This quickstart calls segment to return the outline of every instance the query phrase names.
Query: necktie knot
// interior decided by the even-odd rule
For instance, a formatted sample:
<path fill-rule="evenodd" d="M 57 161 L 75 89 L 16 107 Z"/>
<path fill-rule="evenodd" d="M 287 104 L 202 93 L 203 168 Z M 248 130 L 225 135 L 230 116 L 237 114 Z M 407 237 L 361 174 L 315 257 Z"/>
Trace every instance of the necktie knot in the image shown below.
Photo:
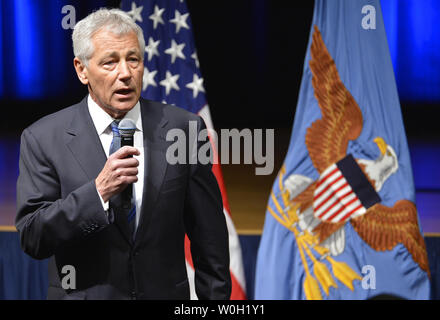
<path fill-rule="evenodd" d="M 120 120 L 114 120 L 111 124 L 111 129 L 113 133 L 113 136 L 119 136 L 119 129 L 118 127 Z"/>

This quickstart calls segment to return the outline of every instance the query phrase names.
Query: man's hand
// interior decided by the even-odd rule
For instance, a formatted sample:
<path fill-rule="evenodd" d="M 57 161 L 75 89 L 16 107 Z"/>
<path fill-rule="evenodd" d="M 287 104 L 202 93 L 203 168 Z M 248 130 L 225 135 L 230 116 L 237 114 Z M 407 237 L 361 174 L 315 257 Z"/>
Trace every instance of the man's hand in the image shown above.
<path fill-rule="evenodd" d="M 95 181 L 96 187 L 104 202 L 106 202 L 114 195 L 119 193 L 123 190 L 130 184 L 138 181 L 137 175 L 139 162 L 134 157 L 126 158 L 133 155 L 141 155 L 137 148 L 124 146 L 111 155 L 106 162 L 104 167 L 98 176 Z"/>

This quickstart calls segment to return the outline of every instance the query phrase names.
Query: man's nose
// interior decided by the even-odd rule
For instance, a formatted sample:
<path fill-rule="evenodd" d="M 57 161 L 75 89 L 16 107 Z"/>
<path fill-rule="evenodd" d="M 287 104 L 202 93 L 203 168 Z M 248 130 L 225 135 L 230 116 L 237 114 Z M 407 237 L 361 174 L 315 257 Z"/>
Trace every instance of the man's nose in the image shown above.
<path fill-rule="evenodd" d="M 132 75 L 128 64 L 127 61 L 123 60 L 119 63 L 119 79 L 123 81 L 126 80 L 130 79 Z"/>

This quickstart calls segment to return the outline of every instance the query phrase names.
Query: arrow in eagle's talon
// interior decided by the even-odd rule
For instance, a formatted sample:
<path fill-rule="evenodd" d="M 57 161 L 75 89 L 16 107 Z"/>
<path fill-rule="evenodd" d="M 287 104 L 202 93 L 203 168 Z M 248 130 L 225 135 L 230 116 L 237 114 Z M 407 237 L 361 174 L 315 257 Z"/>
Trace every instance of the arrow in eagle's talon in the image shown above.
<path fill-rule="evenodd" d="M 320 257 L 320 259 L 321 261 L 327 258 L 330 254 L 328 251 L 327 253 L 326 253 Z"/>

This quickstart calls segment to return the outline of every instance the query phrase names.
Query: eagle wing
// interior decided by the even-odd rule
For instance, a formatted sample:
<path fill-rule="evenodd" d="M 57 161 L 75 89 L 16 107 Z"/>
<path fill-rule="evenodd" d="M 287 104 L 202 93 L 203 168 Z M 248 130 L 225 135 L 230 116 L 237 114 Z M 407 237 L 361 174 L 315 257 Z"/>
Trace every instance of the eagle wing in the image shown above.
<path fill-rule="evenodd" d="M 316 181 L 311 184 L 303 191 L 297 196 L 292 200 L 292 202 L 300 204 L 299 208 L 302 213 L 304 211 L 313 204 L 313 197 L 315 190 L 317 182 L 318 181 Z"/>
<path fill-rule="evenodd" d="M 363 120 L 361 110 L 352 96 L 340 79 L 336 66 L 325 45 L 318 27 L 315 24 L 311 48 L 311 59 L 309 63 L 312 74 L 312 84 L 314 88 L 314 94 L 317 100 L 322 114 L 322 118 L 316 121 L 307 129 L 305 142 L 314 166 L 320 174 L 328 167 L 343 158 L 346 154 L 349 140 L 355 140 L 360 134 L 362 130 Z"/>
<path fill-rule="evenodd" d="M 317 235 L 319 243 L 321 243 L 324 241 L 339 229 L 345 225 L 346 221 L 342 222 L 333 223 L 331 222 L 321 221 L 321 223 L 314 228 L 313 231 L 314 234 Z"/>
<path fill-rule="evenodd" d="M 400 200 L 392 207 L 388 207 L 378 203 L 371 207 L 364 215 L 350 220 L 352 225 L 361 238 L 372 248 L 377 251 L 392 250 L 399 242 L 404 245 L 412 256 L 413 260 L 420 266 L 420 268 L 429 274 L 429 269 L 428 260 L 425 243 L 419 229 L 418 223 L 416 206 L 413 202 L 406 200 Z"/>

